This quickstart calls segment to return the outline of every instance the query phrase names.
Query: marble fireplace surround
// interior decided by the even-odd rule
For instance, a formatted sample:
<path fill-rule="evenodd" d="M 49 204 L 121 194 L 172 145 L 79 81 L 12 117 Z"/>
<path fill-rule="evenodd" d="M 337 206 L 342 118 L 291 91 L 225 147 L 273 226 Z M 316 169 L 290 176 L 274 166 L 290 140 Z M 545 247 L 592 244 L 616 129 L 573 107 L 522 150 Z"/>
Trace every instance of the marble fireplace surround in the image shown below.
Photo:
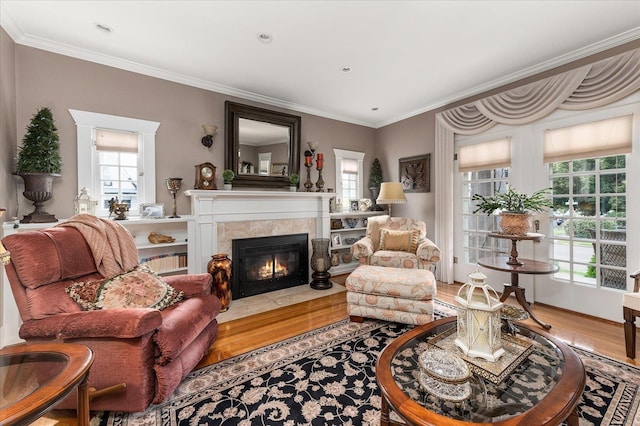
<path fill-rule="evenodd" d="M 303 233 L 309 233 L 309 257 L 311 257 L 311 239 L 319 237 L 329 238 L 330 225 L 329 214 L 329 200 L 335 193 L 268 191 L 187 190 L 184 194 L 191 198 L 191 211 L 195 221 L 195 238 L 193 259 L 188 260 L 193 263 L 194 272 L 206 272 L 207 264 L 213 254 L 226 252 L 231 257 L 232 239 Z"/>

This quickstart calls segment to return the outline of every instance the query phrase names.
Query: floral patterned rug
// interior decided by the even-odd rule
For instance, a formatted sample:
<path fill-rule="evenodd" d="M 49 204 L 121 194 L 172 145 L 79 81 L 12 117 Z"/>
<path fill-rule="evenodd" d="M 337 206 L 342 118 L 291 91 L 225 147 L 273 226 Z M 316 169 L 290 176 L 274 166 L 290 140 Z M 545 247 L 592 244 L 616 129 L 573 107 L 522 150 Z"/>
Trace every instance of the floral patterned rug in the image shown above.
<path fill-rule="evenodd" d="M 98 426 L 186 425 L 276 425 L 281 426 L 316 425 L 379 425 L 381 399 L 375 376 L 375 362 L 386 345 L 412 327 L 405 325 L 380 321 L 366 321 L 360 324 L 344 320 L 195 371 L 186 377 L 169 400 L 161 405 L 153 405 L 143 413 L 100 412 L 92 418 L 91 425 Z M 587 386 L 579 407 L 580 425 L 640 425 L 640 369 L 581 349 L 574 348 L 584 363 L 587 373 Z M 454 313 L 450 306 L 438 303 L 438 316 L 447 316 Z"/>

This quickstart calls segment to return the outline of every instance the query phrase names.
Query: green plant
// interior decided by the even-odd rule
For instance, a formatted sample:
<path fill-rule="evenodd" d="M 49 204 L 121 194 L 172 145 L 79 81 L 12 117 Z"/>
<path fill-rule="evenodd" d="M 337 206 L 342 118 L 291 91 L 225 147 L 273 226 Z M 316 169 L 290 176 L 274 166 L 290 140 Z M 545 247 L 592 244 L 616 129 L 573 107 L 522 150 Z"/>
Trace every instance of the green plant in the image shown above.
<path fill-rule="evenodd" d="M 60 148 L 59 139 L 51 110 L 46 107 L 42 107 L 33 117 L 22 140 L 22 145 L 19 150 L 17 160 L 16 173 L 60 173 L 62 164 L 59 148 Z"/>
<path fill-rule="evenodd" d="M 383 175 L 381 165 L 378 159 L 379 158 L 375 158 L 372 163 L 369 180 L 369 188 L 379 188 L 383 180 Z"/>
<path fill-rule="evenodd" d="M 231 169 L 227 169 L 223 171 L 222 176 L 225 184 L 231 184 L 235 176 L 235 174 Z"/>
<path fill-rule="evenodd" d="M 299 175 L 294 173 L 289 176 L 289 180 L 290 186 L 296 186 L 299 182 Z"/>
<path fill-rule="evenodd" d="M 537 191 L 529 196 L 518 192 L 510 186 L 506 192 L 493 195 L 495 196 L 488 197 L 478 194 L 474 194 L 470 200 L 478 202 L 473 213 L 481 211 L 489 215 L 495 212 L 523 213 L 540 212 L 552 206 L 552 202 L 547 196 L 550 192 L 552 188 L 544 188 Z"/>

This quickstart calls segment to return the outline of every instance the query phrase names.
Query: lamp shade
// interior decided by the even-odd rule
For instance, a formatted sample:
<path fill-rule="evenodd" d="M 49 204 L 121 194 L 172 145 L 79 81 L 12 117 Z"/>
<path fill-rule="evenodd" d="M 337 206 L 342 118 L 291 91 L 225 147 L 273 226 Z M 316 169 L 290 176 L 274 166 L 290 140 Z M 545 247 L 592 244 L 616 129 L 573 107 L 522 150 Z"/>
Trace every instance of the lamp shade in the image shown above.
<path fill-rule="evenodd" d="M 401 182 L 384 182 L 381 184 L 380 191 L 375 203 L 382 204 L 403 204 L 407 202 L 403 189 Z"/>

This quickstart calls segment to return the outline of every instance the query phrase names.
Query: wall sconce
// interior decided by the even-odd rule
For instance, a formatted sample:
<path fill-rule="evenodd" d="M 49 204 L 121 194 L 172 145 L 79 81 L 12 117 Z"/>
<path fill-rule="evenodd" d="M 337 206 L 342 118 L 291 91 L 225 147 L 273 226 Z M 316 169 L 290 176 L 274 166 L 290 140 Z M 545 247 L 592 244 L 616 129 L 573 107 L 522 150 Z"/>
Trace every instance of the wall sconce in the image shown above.
<path fill-rule="evenodd" d="M 210 149 L 213 144 L 213 141 L 217 132 L 217 126 L 211 125 L 205 125 L 201 126 L 203 127 L 205 135 L 201 140 L 202 144 L 206 147 Z"/>

